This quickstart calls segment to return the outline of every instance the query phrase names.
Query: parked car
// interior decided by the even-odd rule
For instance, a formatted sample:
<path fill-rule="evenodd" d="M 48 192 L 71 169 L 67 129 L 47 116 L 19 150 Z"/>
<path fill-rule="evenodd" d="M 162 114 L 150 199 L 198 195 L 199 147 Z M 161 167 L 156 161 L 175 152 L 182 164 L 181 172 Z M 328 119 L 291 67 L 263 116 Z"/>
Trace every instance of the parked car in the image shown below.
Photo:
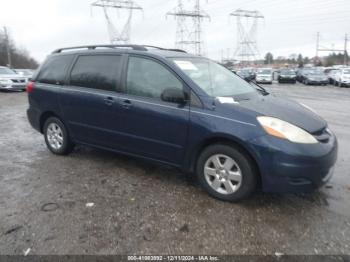
<path fill-rule="evenodd" d="M 327 72 L 329 73 L 326 73 L 328 77 L 328 80 L 330 84 L 335 84 L 335 77 L 336 73 L 340 70 L 336 69 L 332 69 Z"/>
<path fill-rule="evenodd" d="M 27 78 L 17 74 L 16 72 L 11 69 L 7 67 L 0 66 L 0 90 L 4 90 L 21 91 L 25 90 L 25 89 L 27 82 Z"/>
<path fill-rule="evenodd" d="M 135 45 L 108 45 L 58 49 L 49 56 L 27 86 L 29 105 L 27 116 L 32 126 L 44 135 L 47 147 L 53 154 L 64 155 L 70 153 L 76 144 L 96 147 L 172 166 L 196 175 L 201 185 L 211 196 L 228 201 L 236 201 L 249 196 L 259 185 L 266 192 L 309 192 L 325 183 L 331 178 L 337 155 L 337 139 L 324 120 L 307 107 L 291 100 L 271 95 L 262 88 L 248 83 L 225 68 L 208 59 L 183 52 Z"/>
<path fill-rule="evenodd" d="M 249 82 L 253 80 L 252 76 L 248 70 L 239 70 L 235 73 L 239 76 L 246 81 Z"/>
<path fill-rule="evenodd" d="M 273 72 L 271 68 L 262 68 L 257 70 L 256 79 L 255 79 L 257 83 L 272 84 L 273 80 L 273 75 L 272 77 Z"/>
<path fill-rule="evenodd" d="M 304 83 L 305 79 L 306 79 L 308 74 L 315 72 L 315 69 L 313 68 L 308 67 L 306 68 L 302 68 L 298 71 L 297 76 L 297 81 L 301 82 L 299 83 Z"/>
<path fill-rule="evenodd" d="M 250 68 L 251 67 L 247 68 L 243 68 L 243 70 L 248 71 L 248 72 L 250 76 L 251 81 L 255 79 L 256 77 L 256 69 L 254 68 Z"/>
<path fill-rule="evenodd" d="M 305 75 L 303 83 L 306 85 L 327 85 L 328 83 L 328 78 L 326 74 L 325 74 L 321 71 L 311 71 L 306 74 Z"/>
<path fill-rule="evenodd" d="M 335 85 L 342 87 L 342 86 L 349 87 L 350 85 L 350 68 L 341 68 L 335 73 L 334 77 L 334 81 Z"/>
<path fill-rule="evenodd" d="M 29 79 L 30 78 L 31 78 L 34 72 L 34 70 L 28 69 L 14 69 L 14 70 L 16 73 Z"/>
<path fill-rule="evenodd" d="M 278 77 L 278 82 L 281 83 L 296 83 L 296 74 L 294 70 L 288 69 L 282 69 L 279 74 Z"/>

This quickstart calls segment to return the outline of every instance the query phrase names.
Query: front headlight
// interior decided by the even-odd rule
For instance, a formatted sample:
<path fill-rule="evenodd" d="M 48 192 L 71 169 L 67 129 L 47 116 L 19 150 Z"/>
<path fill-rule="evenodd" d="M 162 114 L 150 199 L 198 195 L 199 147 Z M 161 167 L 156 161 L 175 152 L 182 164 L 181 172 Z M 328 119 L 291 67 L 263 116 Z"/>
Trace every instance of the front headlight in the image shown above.
<path fill-rule="evenodd" d="M 258 121 L 267 133 L 272 136 L 288 140 L 295 143 L 306 144 L 315 144 L 319 142 L 310 134 L 304 130 L 298 127 L 280 119 L 266 116 L 262 116 L 257 118 Z"/>
<path fill-rule="evenodd" d="M 13 82 L 9 79 L 4 78 L 0 78 L 0 84 L 7 85 L 7 84 L 11 84 Z"/>

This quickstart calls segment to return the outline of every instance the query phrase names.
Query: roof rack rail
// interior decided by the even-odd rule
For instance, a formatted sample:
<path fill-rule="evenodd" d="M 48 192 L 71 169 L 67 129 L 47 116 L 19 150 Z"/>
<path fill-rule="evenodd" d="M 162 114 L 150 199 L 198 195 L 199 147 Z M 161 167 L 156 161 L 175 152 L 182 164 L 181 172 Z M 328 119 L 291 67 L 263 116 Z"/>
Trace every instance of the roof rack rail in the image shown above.
<path fill-rule="evenodd" d="M 63 48 L 58 49 L 52 52 L 52 54 L 60 53 L 63 51 L 67 50 L 82 49 L 86 48 L 86 49 L 90 50 L 94 50 L 101 47 L 104 48 L 130 48 L 134 50 L 143 51 L 147 51 L 147 50 L 144 46 L 138 45 L 88 45 L 86 46 L 79 46 Z"/>
<path fill-rule="evenodd" d="M 187 51 L 180 49 L 168 49 L 166 50 L 177 52 L 187 53 Z"/>
<path fill-rule="evenodd" d="M 126 44 L 122 45 L 92 45 L 80 46 L 61 48 L 57 49 L 51 53 L 54 54 L 60 53 L 63 51 L 78 49 L 83 49 L 94 50 L 98 48 L 109 48 L 113 49 L 118 48 L 130 48 L 134 50 L 141 51 L 148 51 L 147 47 L 156 49 L 161 50 L 171 51 L 187 53 L 186 51 L 179 49 L 168 49 L 150 45 L 129 45 Z"/>
<path fill-rule="evenodd" d="M 180 49 L 174 49 L 162 48 L 157 46 L 147 45 L 142 45 L 142 46 L 147 48 L 148 47 L 158 49 L 160 50 L 171 51 L 179 52 L 188 53 L 184 50 Z"/>

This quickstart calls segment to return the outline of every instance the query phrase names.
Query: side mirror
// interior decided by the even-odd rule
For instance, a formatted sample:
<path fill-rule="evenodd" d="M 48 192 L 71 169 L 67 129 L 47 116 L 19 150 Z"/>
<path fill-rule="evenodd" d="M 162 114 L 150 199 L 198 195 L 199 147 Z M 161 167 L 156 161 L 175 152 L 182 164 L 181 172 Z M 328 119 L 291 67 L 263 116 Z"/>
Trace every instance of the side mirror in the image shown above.
<path fill-rule="evenodd" d="M 161 97 L 162 101 L 176 103 L 180 104 L 184 104 L 188 101 L 186 93 L 182 92 L 184 91 L 177 88 L 166 88 L 161 95 Z"/>

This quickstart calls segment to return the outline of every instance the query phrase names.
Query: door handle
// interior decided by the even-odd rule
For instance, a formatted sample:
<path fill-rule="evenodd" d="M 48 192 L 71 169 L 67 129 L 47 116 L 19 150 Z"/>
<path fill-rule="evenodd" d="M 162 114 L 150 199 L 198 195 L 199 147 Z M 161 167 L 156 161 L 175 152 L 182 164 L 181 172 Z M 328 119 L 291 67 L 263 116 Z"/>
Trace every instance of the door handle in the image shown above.
<path fill-rule="evenodd" d="M 122 103 L 122 107 L 125 109 L 130 109 L 130 108 L 132 105 L 131 101 L 129 100 L 123 100 Z"/>
<path fill-rule="evenodd" d="M 109 106 L 113 105 L 114 101 L 115 100 L 111 97 L 106 97 L 104 100 L 105 104 Z"/>

